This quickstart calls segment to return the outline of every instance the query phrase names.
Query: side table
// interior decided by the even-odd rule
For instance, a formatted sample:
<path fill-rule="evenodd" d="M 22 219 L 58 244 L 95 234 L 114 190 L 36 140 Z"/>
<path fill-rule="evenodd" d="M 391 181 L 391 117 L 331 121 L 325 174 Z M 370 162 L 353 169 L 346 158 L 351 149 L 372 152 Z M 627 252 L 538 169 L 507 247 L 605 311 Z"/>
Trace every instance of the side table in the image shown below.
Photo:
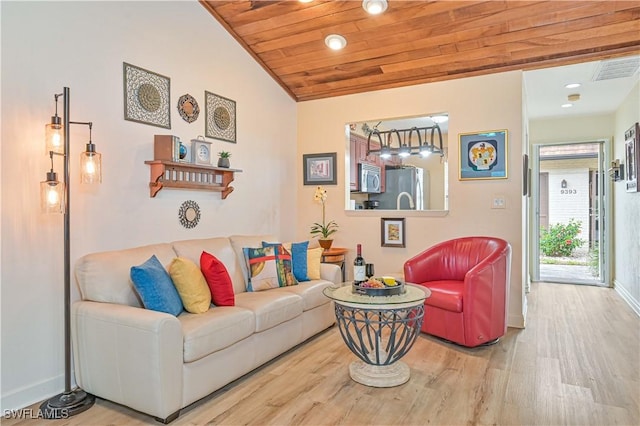
<path fill-rule="evenodd" d="M 410 368 L 400 360 L 411 348 L 421 330 L 424 314 L 424 300 L 431 295 L 429 289 L 407 284 L 405 294 L 389 296 L 371 296 L 352 293 L 351 283 L 344 283 L 342 287 L 328 287 L 323 290 L 323 294 L 335 302 L 335 313 L 339 329 L 346 346 L 360 359 L 349 364 L 349 373 L 353 380 L 364 385 L 376 387 L 391 387 L 401 385 L 410 379 Z"/>
<path fill-rule="evenodd" d="M 341 268 L 342 278 L 343 283 L 346 279 L 345 260 L 345 256 L 348 251 L 347 248 L 333 247 L 335 248 L 325 249 L 322 254 L 321 261 L 323 263 L 337 264 Z"/>

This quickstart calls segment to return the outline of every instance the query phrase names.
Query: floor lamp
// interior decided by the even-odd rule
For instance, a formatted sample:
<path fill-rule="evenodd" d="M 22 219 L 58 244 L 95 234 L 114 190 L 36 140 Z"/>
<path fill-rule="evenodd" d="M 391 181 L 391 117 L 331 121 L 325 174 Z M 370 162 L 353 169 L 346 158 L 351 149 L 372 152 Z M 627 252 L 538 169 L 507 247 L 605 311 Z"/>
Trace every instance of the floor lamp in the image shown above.
<path fill-rule="evenodd" d="M 69 121 L 70 100 L 68 87 L 64 87 L 63 93 L 54 95 L 56 106 L 56 114 L 46 126 L 47 152 L 51 160 L 51 170 L 47 174 L 47 180 L 41 183 L 41 209 L 47 213 L 64 213 L 64 324 L 65 344 L 65 391 L 43 402 L 40 407 L 40 414 L 47 419 L 63 419 L 85 411 L 95 403 L 95 397 L 79 388 L 71 389 L 71 356 L 70 315 L 71 293 L 70 242 L 70 213 L 69 166 L 70 124 L 88 125 L 90 133 L 89 141 L 86 145 L 86 149 L 81 155 L 81 183 L 101 183 L 101 155 L 95 151 L 95 146 L 91 140 L 92 122 L 75 122 Z M 53 165 L 54 155 L 62 156 L 64 163 L 64 176 L 63 181 L 58 181 Z M 63 97 L 63 110 L 62 121 L 58 115 L 57 107 L 59 97 Z"/>

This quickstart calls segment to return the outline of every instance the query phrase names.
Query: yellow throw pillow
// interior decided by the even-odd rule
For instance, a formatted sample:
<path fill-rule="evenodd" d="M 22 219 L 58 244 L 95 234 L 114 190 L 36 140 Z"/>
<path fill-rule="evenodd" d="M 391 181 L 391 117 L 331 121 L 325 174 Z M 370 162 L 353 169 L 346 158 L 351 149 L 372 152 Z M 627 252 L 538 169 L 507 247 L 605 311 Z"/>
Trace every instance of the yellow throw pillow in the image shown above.
<path fill-rule="evenodd" d="M 320 267 L 322 254 L 324 250 L 321 246 L 316 248 L 310 249 L 307 250 L 307 275 L 310 280 L 320 280 Z"/>
<path fill-rule="evenodd" d="M 181 299 L 184 307 L 189 313 L 203 313 L 208 311 L 211 303 L 211 294 L 206 281 L 199 267 L 192 261 L 183 257 L 178 257 L 173 260 L 169 266 L 169 273 Z"/>

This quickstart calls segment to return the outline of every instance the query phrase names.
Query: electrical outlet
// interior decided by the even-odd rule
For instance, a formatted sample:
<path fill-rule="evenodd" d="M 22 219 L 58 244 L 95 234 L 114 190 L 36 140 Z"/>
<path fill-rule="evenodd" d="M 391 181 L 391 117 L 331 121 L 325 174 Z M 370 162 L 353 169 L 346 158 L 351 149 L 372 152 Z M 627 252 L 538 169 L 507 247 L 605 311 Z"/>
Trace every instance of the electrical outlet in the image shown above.
<path fill-rule="evenodd" d="M 494 196 L 493 200 L 492 201 L 492 209 L 505 209 L 506 207 L 506 202 L 504 197 L 502 196 Z"/>

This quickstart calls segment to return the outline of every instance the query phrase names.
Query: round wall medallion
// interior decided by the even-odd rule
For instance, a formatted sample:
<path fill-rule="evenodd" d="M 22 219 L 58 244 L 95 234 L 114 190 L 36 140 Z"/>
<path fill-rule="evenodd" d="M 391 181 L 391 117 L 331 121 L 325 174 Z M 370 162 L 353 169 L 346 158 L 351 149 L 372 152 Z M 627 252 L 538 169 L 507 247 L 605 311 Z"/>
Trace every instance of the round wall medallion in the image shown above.
<path fill-rule="evenodd" d="M 179 98 L 178 103 L 178 110 L 180 115 L 183 119 L 189 123 L 194 122 L 198 118 L 200 110 L 197 101 L 190 94 L 185 94 Z"/>
<path fill-rule="evenodd" d="M 156 88 L 152 84 L 144 83 L 139 86 L 138 91 L 138 100 L 141 106 L 146 110 L 150 112 L 156 112 L 160 107 L 161 103 L 160 94 Z"/>
<path fill-rule="evenodd" d="M 226 108 L 222 106 L 217 106 L 214 111 L 214 121 L 217 127 L 223 130 L 227 129 L 231 123 L 231 118 L 229 112 Z"/>
<path fill-rule="evenodd" d="M 198 204 L 195 201 L 190 200 L 183 202 L 179 210 L 179 214 L 180 223 L 186 228 L 194 228 L 198 224 L 200 217 L 200 209 Z"/>

